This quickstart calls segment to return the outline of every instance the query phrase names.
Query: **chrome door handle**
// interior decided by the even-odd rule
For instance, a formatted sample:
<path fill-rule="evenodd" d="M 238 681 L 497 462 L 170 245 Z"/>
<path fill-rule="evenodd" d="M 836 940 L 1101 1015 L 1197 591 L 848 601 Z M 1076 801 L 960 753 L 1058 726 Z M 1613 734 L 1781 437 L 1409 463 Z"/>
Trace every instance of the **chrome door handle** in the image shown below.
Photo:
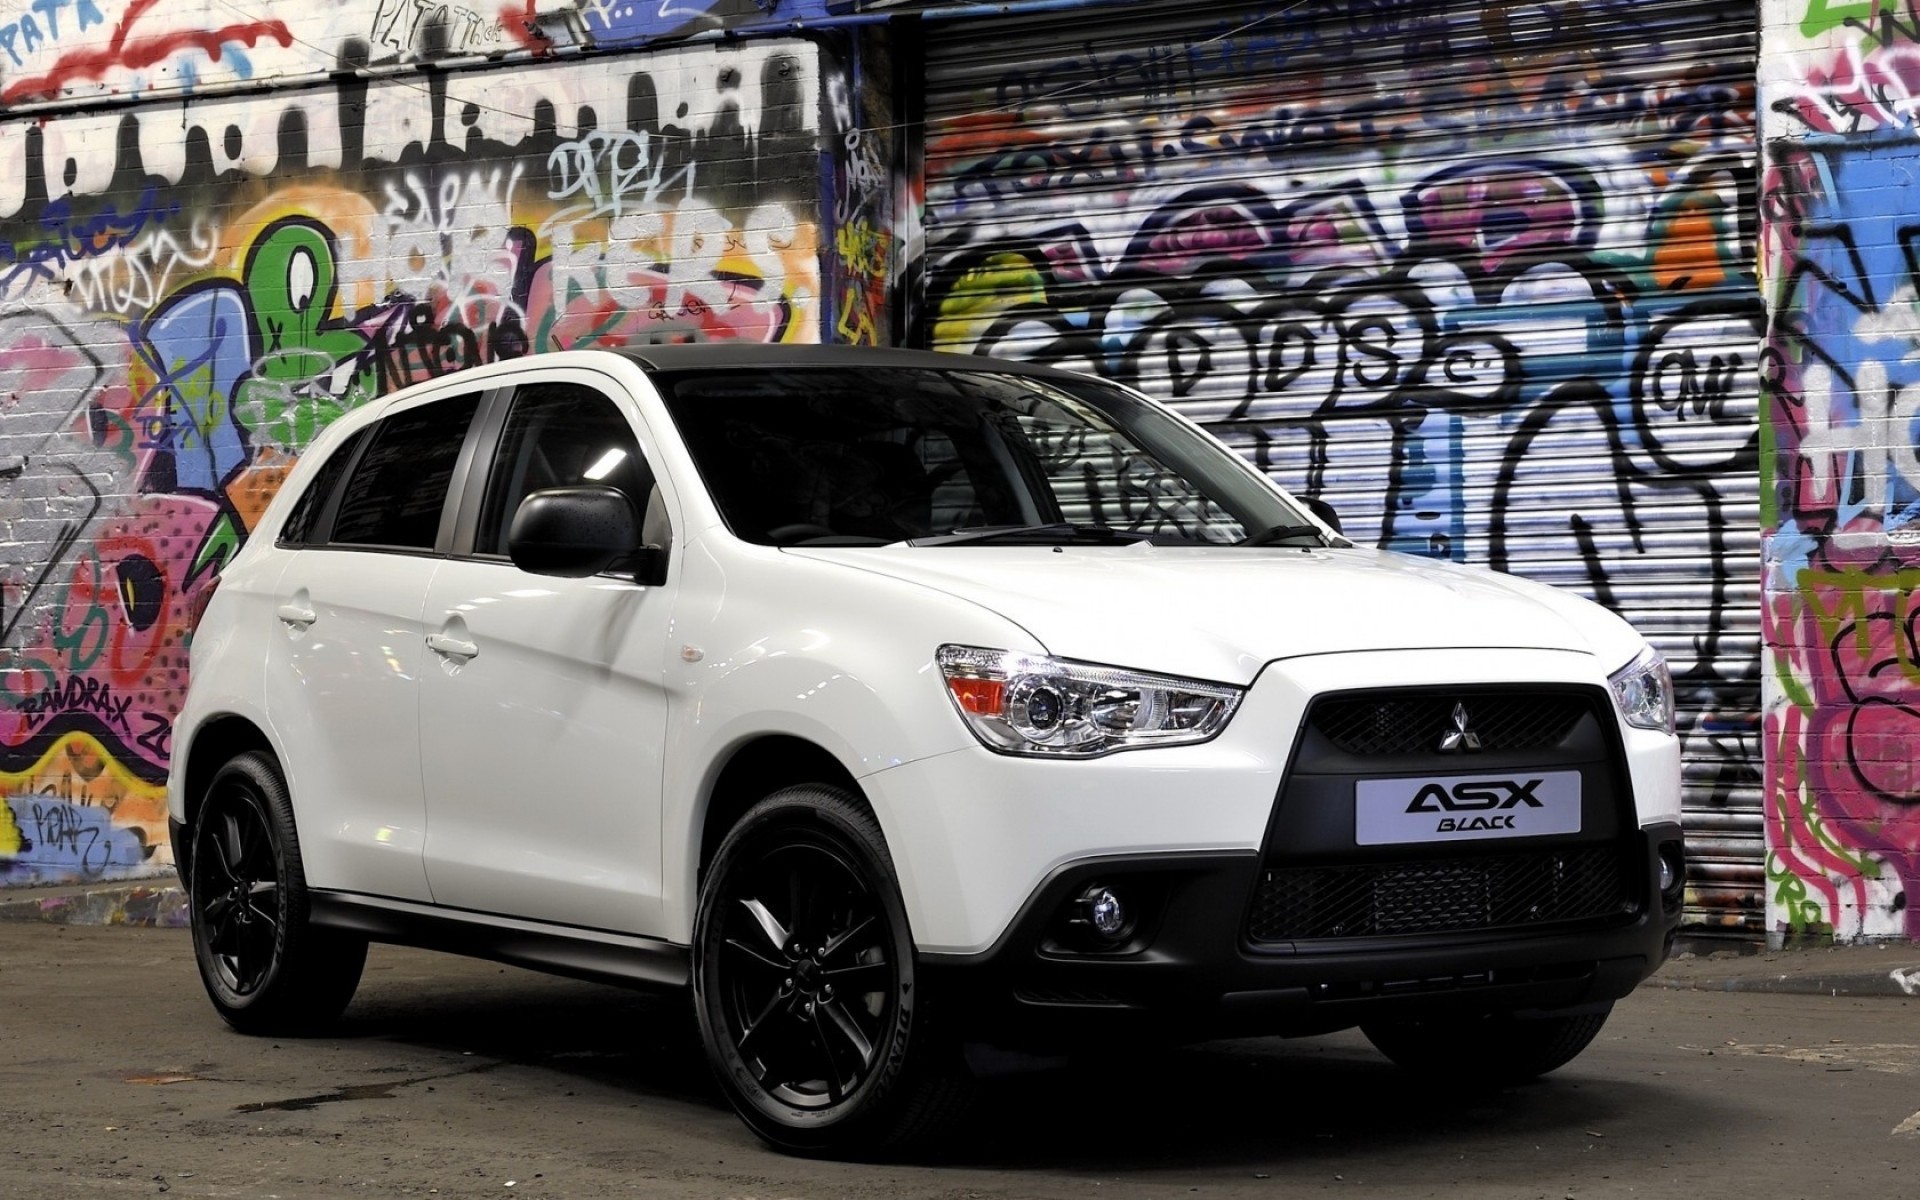
<path fill-rule="evenodd" d="M 316 622 L 317 616 L 313 609 L 294 603 L 284 603 L 277 608 L 276 614 L 279 619 L 291 627 L 303 630 Z"/>
<path fill-rule="evenodd" d="M 461 639 L 442 633 L 437 633 L 428 636 L 426 640 L 428 647 L 437 653 L 450 657 L 465 659 L 470 659 L 478 655 L 478 647 L 473 642 Z"/>

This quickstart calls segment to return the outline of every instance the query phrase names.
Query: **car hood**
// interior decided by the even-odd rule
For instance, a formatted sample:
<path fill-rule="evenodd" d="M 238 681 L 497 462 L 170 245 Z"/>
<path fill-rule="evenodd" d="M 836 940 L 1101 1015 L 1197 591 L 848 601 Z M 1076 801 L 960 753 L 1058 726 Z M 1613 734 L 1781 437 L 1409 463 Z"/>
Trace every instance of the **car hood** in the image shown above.
<path fill-rule="evenodd" d="M 1575 651 L 1600 657 L 1602 671 L 1625 665 L 1644 643 L 1622 620 L 1577 596 L 1490 571 L 1367 549 L 1168 547 L 1142 543 L 1125 547 L 959 546 L 788 549 L 789 553 L 918 584 L 974 602 L 1021 626 L 1053 655 L 1228 682 L 1248 683 L 1267 662 L 1299 656 L 1395 649 L 1519 648 Z"/>

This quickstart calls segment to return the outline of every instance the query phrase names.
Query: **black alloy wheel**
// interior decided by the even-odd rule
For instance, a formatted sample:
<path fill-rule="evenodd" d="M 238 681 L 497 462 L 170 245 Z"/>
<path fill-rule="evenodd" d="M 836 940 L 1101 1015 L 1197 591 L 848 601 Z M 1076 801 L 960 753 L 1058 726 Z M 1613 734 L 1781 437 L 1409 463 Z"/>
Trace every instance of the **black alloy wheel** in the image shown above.
<path fill-rule="evenodd" d="M 915 985 L 913 947 L 883 839 L 870 814 L 837 788 L 801 787 L 777 792 L 751 811 L 727 837 L 707 874 L 695 934 L 695 989 L 701 1025 L 710 1061 L 735 1108 L 758 1134 L 782 1149 L 803 1153 L 872 1153 L 920 1140 L 957 1111 L 967 1091 L 956 1053 L 934 1036 Z"/>
<path fill-rule="evenodd" d="M 367 952 L 366 940 L 311 925 L 306 884 L 288 792 L 274 759 L 261 751 L 240 754 L 221 767 L 207 788 L 194 821 L 189 872 L 189 913 L 196 959 L 204 987 L 219 1014 L 235 1028 L 247 1033 L 286 1035 L 318 1031 L 338 1019 L 357 987 Z"/>
<path fill-rule="evenodd" d="M 859 869 L 824 838 L 769 845 L 738 872 L 723 912 L 725 931 L 719 950 L 727 983 L 720 994 L 728 1035 L 759 1086 L 785 1103 L 802 1109 L 839 1104 L 873 1074 L 877 1043 L 885 1039 L 897 990 L 897 964 L 885 937 L 886 918 Z"/>
<path fill-rule="evenodd" d="M 222 790 L 210 803 L 194 846 L 194 918 L 203 935 L 211 967 L 223 989 L 236 998 L 250 998 L 269 980 L 277 963 L 282 921 L 279 870 L 263 800 L 255 789 L 238 782 Z"/>

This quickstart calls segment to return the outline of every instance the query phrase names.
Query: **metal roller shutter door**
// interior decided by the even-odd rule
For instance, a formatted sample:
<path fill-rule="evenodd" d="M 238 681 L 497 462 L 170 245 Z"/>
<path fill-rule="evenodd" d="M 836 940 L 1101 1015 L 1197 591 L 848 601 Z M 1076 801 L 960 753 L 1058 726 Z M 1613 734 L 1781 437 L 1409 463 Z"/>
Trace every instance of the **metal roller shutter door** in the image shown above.
<path fill-rule="evenodd" d="M 1694 879 L 1688 918 L 1693 930 L 1760 931 L 1764 885 L 1759 716 L 1758 378 L 1761 311 L 1753 272 L 1755 8 L 1753 2 L 1446 3 L 1432 4 L 1127 4 L 1009 20 L 938 23 L 928 49 L 926 131 L 927 278 L 921 340 L 943 348 L 1058 363 L 1125 381 L 1175 403 L 1296 490 L 1328 498 L 1362 542 L 1485 564 L 1579 590 L 1629 617 L 1666 652 L 1678 677 Z"/>

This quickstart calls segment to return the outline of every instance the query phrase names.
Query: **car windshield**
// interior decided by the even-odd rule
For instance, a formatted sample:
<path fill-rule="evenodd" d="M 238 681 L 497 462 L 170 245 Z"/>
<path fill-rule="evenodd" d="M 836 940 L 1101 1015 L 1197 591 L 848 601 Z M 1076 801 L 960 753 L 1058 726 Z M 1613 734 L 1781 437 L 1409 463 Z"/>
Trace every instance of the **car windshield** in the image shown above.
<path fill-rule="evenodd" d="M 769 545 L 993 545 L 1020 544 L 1322 544 L 1311 521 L 1236 465 L 1230 451 L 1158 408 L 1116 387 L 982 370 L 899 367 L 798 367 L 663 372 L 653 377 L 726 523 L 742 540 Z"/>

